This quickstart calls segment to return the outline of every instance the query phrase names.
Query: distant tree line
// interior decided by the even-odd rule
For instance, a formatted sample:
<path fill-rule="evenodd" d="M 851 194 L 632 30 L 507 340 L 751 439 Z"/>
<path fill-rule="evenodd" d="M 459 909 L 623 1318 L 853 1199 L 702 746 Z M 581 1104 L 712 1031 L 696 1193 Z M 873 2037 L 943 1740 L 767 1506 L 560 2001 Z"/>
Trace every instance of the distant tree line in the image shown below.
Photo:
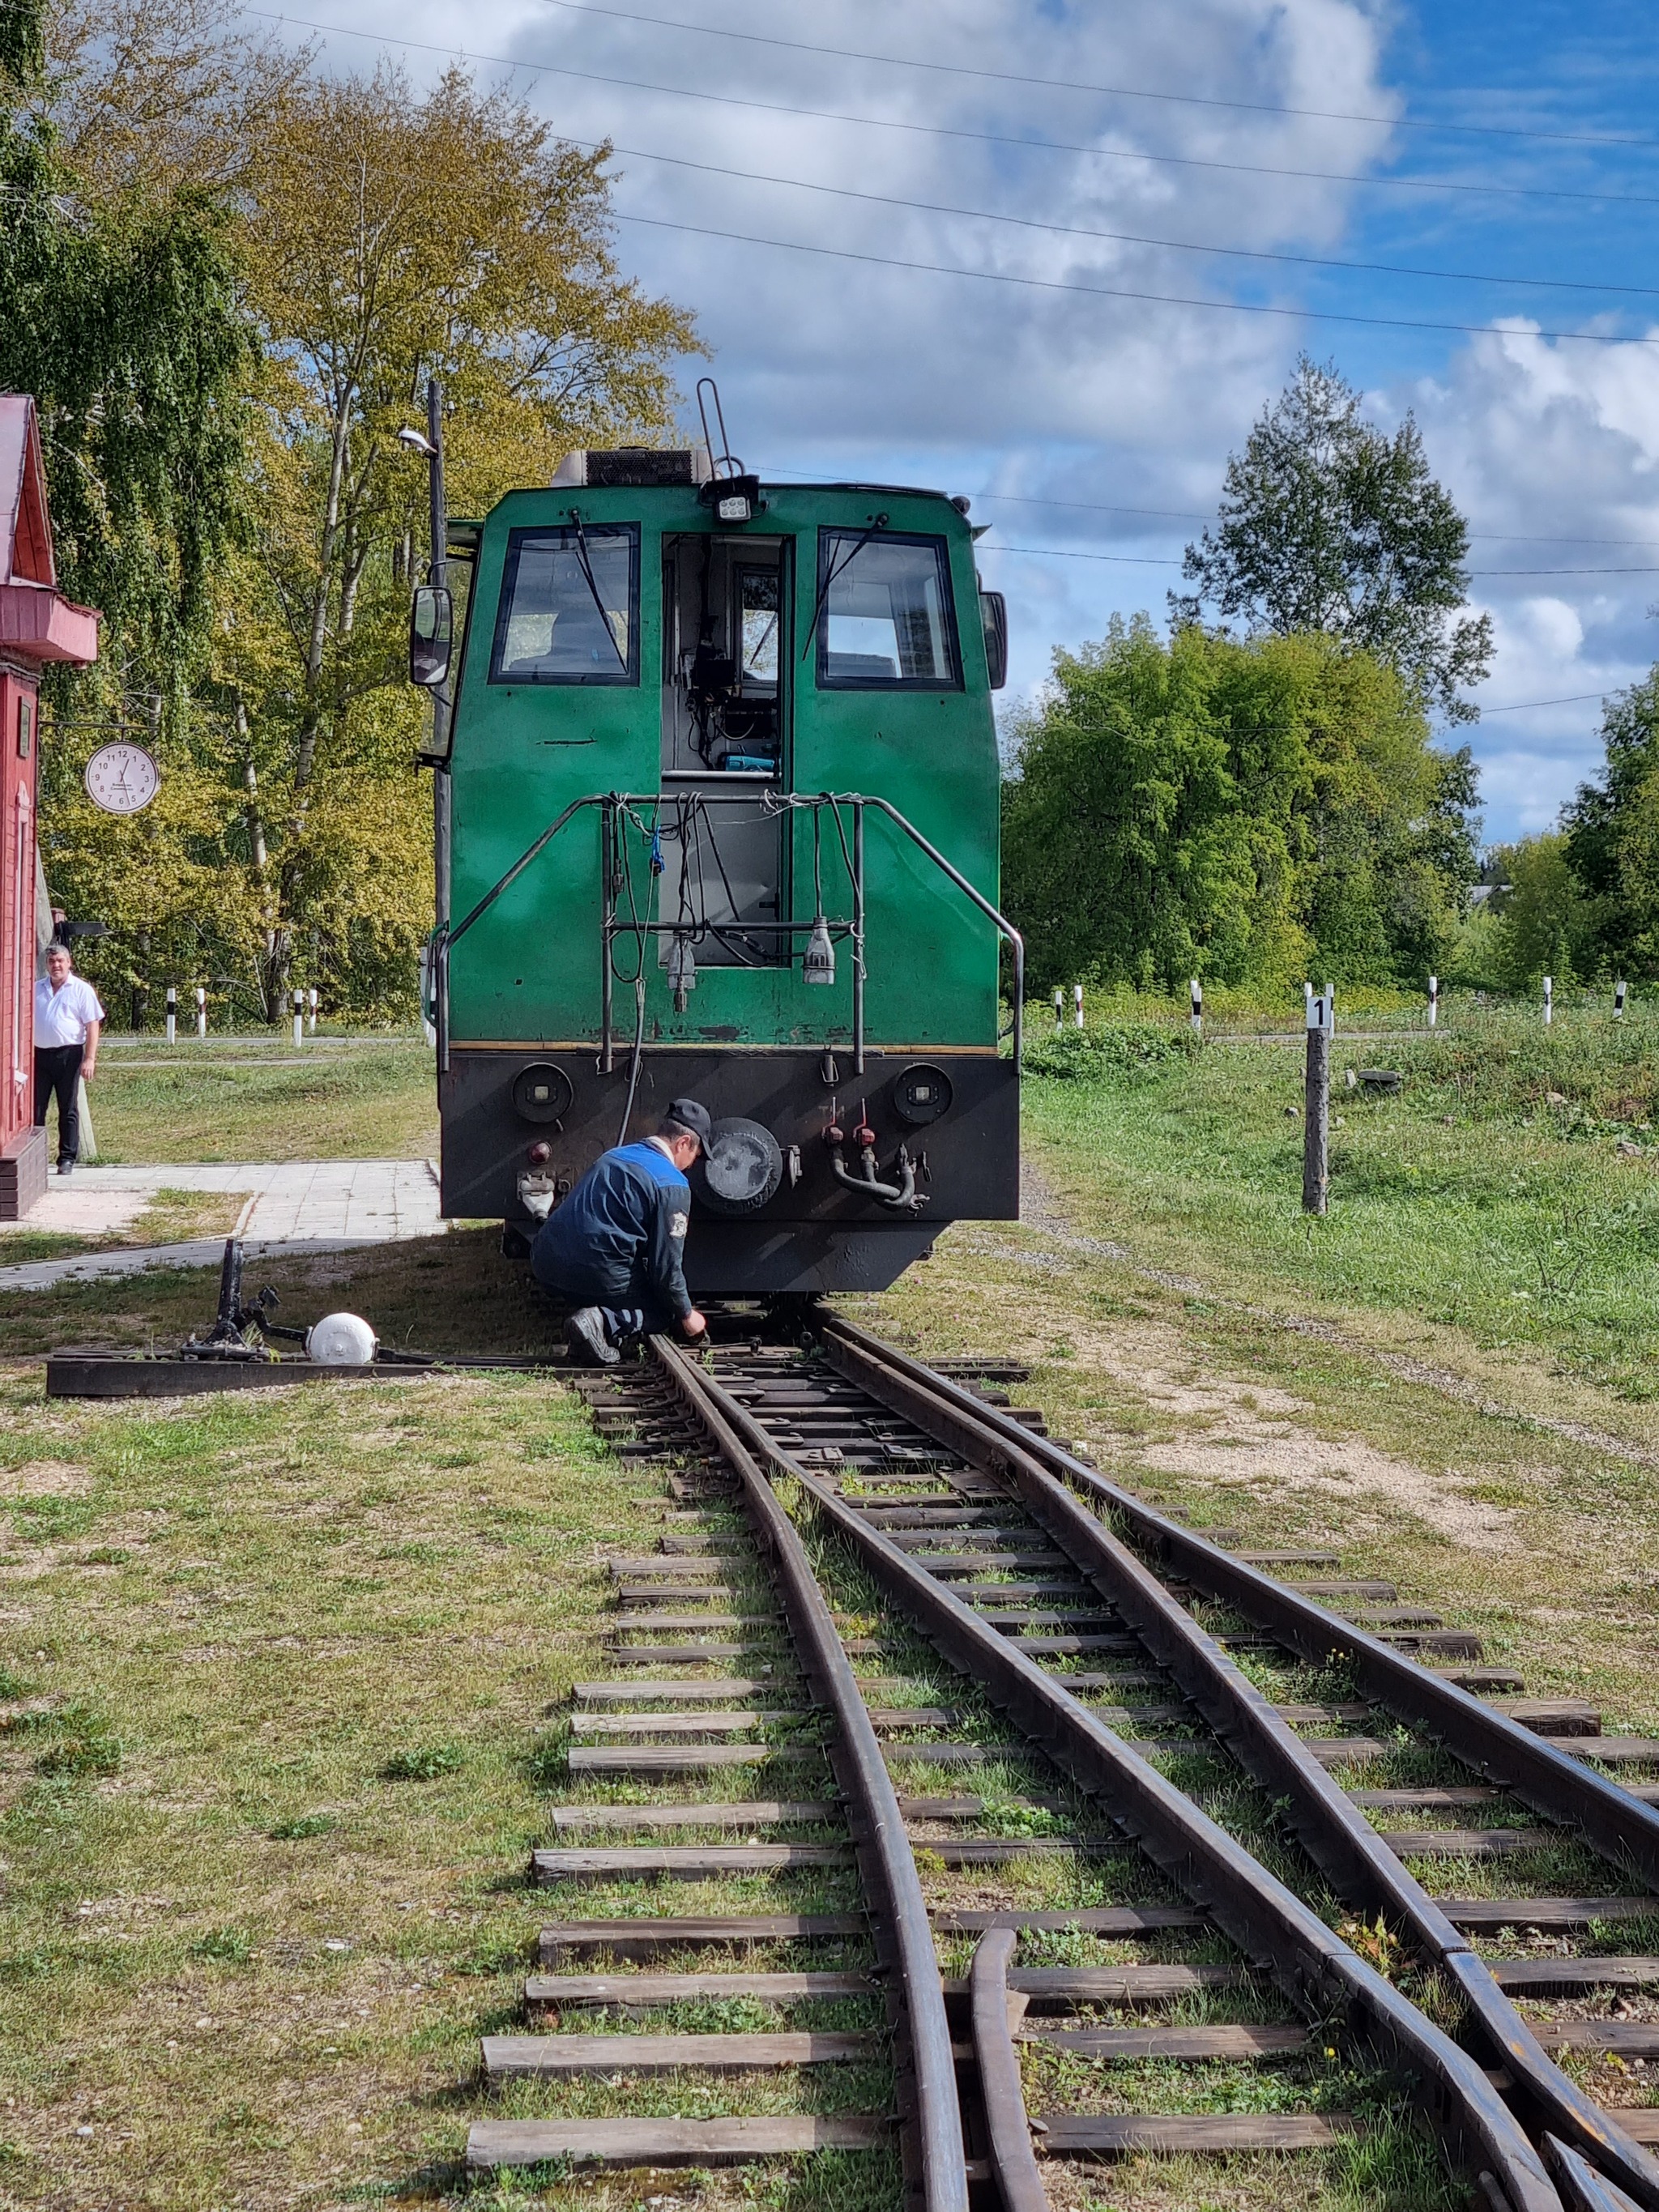
<path fill-rule="evenodd" d="M 1356 395 L 1333 369 L 1306 359 L 1229 465 L 1218 522 L 1185 556 L 1192 597 L 1171 596 L 1168 641 L 1141 616 L 1078 654 L 1058 654 L 1047 690 L 1013 726 L 1005 798 L 1006 897 L 1030 943 L 1034 985 L 1081 976 L 1146 988 L 1180 988 L 1189 976 L 1276 988 L 1309 975 L 1347 983 L 1420 977 L 1449 969 L 1479 867 L 1476 771 L 1469 751 L 1431 743 L 1430 707 L 1468 720 L 1459 689 L 1485 674 L 1492 648 L 1486 618 L 1465 616 L 1467 526 L 1430 471 L 1411 419 L 1391 439 L 1362 420 Z"/>
<path fill-rule="evenodd" d="M 431 921 L 430 787 L 410 766 L 424 705 L 404 680 L 408 587 L 426 561 L 426 467 L 396 441 L 400 425 L 423 421 L 426 378 L 446 383 L 452 510 L 482 514 L 508 487 L 544 480 L 568 447 L 655 438 L 674 421 L 671 362 L 696 342 L 686 313 L 624 278 L 611 251 L 609 149 L 576 149 L 507 93 L 484 94 L 458 68 L 423 94 L 387 64 L 364 76 L 321 74 L 313 55 L 251 30 L 232 0 L 9 0 L 0 10 L 0 386 L 38 396 L 64 587 L 106 615 L 99 666 L 52 680 L 43 738 L 42 851 L 55 902 L 112 930 L 87 957 L 118 1019 L 159 1009 L 164 984 L 199 981 L 274 1020 L 290 987 L 317 984 L 331 1010 L 373 1017 L 412 1013 L 417 947 Z M 133 822 L 97 813 L 80 787 L 87 754 L 117 731 L 140 738 L 161 756 L 161 796 Z"/>

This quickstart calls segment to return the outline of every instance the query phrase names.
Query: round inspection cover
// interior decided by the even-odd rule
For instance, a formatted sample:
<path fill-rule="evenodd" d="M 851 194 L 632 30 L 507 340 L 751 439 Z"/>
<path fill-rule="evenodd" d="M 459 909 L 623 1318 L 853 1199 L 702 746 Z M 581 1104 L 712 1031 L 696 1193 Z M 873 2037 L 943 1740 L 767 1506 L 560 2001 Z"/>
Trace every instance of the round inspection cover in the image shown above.
<path fill-rule="evenodd" d="M 907 1068 L 896 1079 L 893 1095 L 895 1109 L 902 1119 L 911 1127 L 924 1127 L 938 1120 L 948 1110 L 953 1101 L 953 1089 L 948 1075 L 939 1066 L 919 1062 Z"/>
<path fill-rule="evenodd" d="M 568 1109 L 574 1095 L 572 1083 L 563 1070 L 554 1063 L 538 1062 L 526 1066 L 514 1079 L 512 1092 L 514 1108 L 522 1119 L 533 1123 L 550 1123 L 561 1119 Z"/>
<path fill-rule="evenodd" d="M 693 1169 L 693 1181 L 699 1194 L 713 1210 L 730 1216 L 755 1212 L 769 1200 L 780 1186 L 783 1170 L 782 1150 L 770 1131 L 753 1120 L 732 1116 L 714 1122 L 709 1147 Z"/>

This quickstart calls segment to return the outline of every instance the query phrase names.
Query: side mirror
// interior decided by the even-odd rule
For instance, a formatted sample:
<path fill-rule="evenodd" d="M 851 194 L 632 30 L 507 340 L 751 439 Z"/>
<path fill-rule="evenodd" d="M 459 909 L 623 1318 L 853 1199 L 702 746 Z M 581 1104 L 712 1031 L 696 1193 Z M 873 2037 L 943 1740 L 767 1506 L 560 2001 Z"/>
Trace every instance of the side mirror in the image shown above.
<path fill-rule="evenodd" d="M 1007 678 L 1007 620 L 1006 599 L 1002 592 L 981 591 L 979 597 L 987 660 L 989 688 L 995 690 L 1005 687 Z"/>
<path fill-rule="evenodd" d="M 410 624 L 410 674 L 412 684 L 433 690 L 442 685 L 448 677 L 452 655 L 453 602 L 448 589 L 424 585 L 416 588 L 412 598 Z"/>

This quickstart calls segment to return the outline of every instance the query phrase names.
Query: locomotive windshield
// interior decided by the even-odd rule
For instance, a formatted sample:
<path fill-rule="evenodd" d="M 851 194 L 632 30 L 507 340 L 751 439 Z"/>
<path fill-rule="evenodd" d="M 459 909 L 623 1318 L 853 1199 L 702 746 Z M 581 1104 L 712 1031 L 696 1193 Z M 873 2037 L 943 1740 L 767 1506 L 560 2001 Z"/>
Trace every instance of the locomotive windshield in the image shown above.
<path fill-rule="evenodd" d="M 635 524 L 514 530 L 510 535 L 489 678 L 492 683 L 611 684 L 638 683 L 639 531 Z"/>
<path fill-rule="evenodd" d="M 821 687 L 855 689 L 895 687 L 957 688 L 960 681 L 945 539 L 824 529 L 819 532 L 819 572 L 823 612 L 818 629 L 818 682 Z"/>

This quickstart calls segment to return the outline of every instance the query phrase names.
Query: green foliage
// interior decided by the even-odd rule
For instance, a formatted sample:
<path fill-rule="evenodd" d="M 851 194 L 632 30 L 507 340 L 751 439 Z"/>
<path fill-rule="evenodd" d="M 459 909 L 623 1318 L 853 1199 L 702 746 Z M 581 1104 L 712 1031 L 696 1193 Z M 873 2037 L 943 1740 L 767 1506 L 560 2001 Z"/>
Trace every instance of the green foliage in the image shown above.
<path fill-rule="evenodd" d="M 1457 697 L 1458 689 L 1484 678 L 1492 653 L 1490 616 L 1453 619 L 1468 598 L 1468 526 L 1443 489 L 1430 476 L 1419 433 L 1409 413 L 1392 439 L 1361 418 L 1358 393 L 1329 365 L 1303 355 L 1291 384 L 1252 428 L 1243 453 L 1230 459 L 1217 530 L 1187 549 L 1182 573 L 1200 588 L 1192 599 L 1171 598 L 1177 617 L 1194 623 L 1206 599 L 1225 617 L 1244 616 L 1254 629 L 1288 635 L 1317 629 L 1370 652 L 1400 671 L 1425 704 L 1432 700 L 1455 720 L 1474 719 L 1475 710 Z"/>
<path fill-rule="evenodd" d="M 1024 1065 L 1027 1074 L 1064 1080 L 1092 1081 L 1131 1078 L 1188 1056 L 1198 1046 L 1190 1032 L 1142 1023 L 1085 1028 L 1064 1027 L 1049 1033 L 1037 1032 L 1026 1042 Z"/>
<path fill-rule="evenodd" d="M 0 59 L 0 388 L 33 392 L 40 407 L 60 583 L 70 596 L 103 610 L 118 688 L 176 699 L 195 662 L 213 608 L 212 580 L 243 514 L 244 398 L 252 360 L 250 328 L 239 301 L 226 216 L 210 195 L 193 186 L 87 203 L 60 154 L 54 126 L 39 112 L 45 88 L 45 0 L 21 0 L 5 11 Z M 109 677 L 91 679 L 91 696 L 105 696 Z"/>
<path fill-rule="evenodd" d="M 1589 971 L 1595 957 L 1589 919 L 1570 862 L 1568 839 L 1557 832 L 1528 839 L 1494 855 L 1505 886 L 1491 901 L 1495 917 L 1492 949 L 1498 973 L 1504 987 L 1514 992 L 1531 991 L 1547 974 L 1559 988 Z"/>
<path fill-rule="evenodd" d="M 266 1832 L 270 1840 L 280 1841 L 304 1840 L 331 1832 L 337 1825 L 334 1816 L 319 1813 L 295 1816 L 276 1823 Z"/>
<path fill-rule="evenodd" d="M 1317 635 L 1237 641 L 1187 627 L 1164 645 L 1143 617 L 1075 656 L 1061 653 L 1037 709 L 1016 728 L 1015 773 L 1005 789 L 1006 904 L 1027 936 L 1033 989 L 1073 978 L 1176 989 L 1189 977 L 1285 988 L 1317 963 L 1322 981 L 1376 982 L 1438 972 L 1460 925 L 1462 887 L 1476 873 L 1469 820 L 1474 775 L 1467 751 L 1448 756 L 1430 747 L 1425 720 L 1401 677 L 1372 656 Z"/>
<path fill-rule="evenodd" d="M 465 1753 L 461 1747 L 451 1743 L 410 1749 L 389 1757 L 378 1770 L 380 1778 L 393 1781 L 428 1781 L 459 1771 L 465 1764 Z"/>
<path fill-rule="evenodd" d="M 190 1954 L 192 1959 L 214 1963 L 240 1965 L 246 1963 L 252 1955 L 252 1942 L 242 1929 L 228 1926 L 211 1930 L 190 1946 Z"/>
<path fill-rule="evenodd" d="M 1566 858 L 1588 902 L 1583 930 L 1598 965 L 1634 978 L 1659 975 L 1659 664 L 1645 678 L 1606 702 L 1603 725 L 1605 764 L 1601 782 L 1583 785 L 1564 815 Z"/>

